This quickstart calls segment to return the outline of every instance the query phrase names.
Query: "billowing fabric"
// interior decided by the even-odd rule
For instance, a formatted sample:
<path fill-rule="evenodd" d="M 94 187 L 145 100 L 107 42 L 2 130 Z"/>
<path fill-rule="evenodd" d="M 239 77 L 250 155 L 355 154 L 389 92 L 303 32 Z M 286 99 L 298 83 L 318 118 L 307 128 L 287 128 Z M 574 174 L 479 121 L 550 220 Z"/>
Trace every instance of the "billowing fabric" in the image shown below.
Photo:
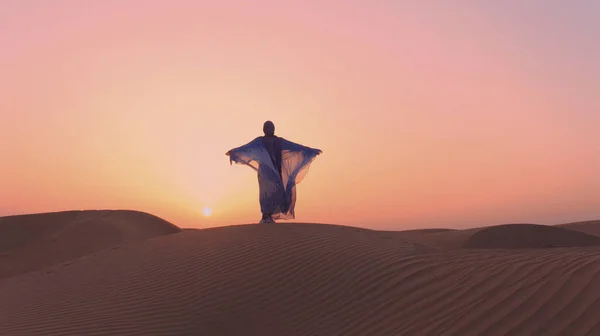
<path fill-rule="evenodd" d="M 242 164 L 250 167 L 258 173 L 259 191 L 259 197 L 262 214 L 271 214 L 273 219 L 291 219 L 295 218 L 296 185 L 302 181 L 308 171 L 310 165 L 317 155 L 321 154 L 321 150 L 308 147 L 277 137 L 259 137 L 245 145 L 233 149 L 226 153 L 230 158 L 230 163 Z"/>

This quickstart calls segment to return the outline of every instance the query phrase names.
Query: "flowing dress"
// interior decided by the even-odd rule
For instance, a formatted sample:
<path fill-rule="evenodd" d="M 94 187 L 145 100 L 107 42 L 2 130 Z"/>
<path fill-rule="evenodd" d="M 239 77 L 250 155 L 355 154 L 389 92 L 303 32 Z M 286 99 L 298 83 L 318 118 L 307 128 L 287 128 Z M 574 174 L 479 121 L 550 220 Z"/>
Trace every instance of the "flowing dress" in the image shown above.
<path fill-rule="evenodd" d="M 273 219 L 295 219 L 296 187 L 305 177 L 312 162 L 323 151 L 295 143 L 276 136 L 261 136 L 245 145 L 233 149 L 225 153 L 230 157 L 230 162 L 249 166 L 257 172 L 259 185 L 259 199 L 262 213 L 271 215 Z"/>

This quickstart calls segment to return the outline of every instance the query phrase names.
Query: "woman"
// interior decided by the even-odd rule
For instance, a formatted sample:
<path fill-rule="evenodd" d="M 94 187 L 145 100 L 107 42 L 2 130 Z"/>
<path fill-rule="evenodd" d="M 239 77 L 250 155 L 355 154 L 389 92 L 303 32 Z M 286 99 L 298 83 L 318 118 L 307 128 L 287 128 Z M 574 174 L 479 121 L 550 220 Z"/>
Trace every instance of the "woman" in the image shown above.
<path fill-rule="evenodd" d="M 280 137 L 275 136 L 275 125 L 270 121 L 266 121 L 263 126 L 264 136 L 258 137 L 246 145 L 232 149 L 226 153 L 230 158 L 230 163 L 244 164 L 254 169 L 258 173 L 259 189 L 259 197 L 262 215 L 261 223 L 274 223 L 276 219 L 292 219 L 296 217 L 294 211 L 296 196 L 296 185 L 300 183 L 308 171 L 310 165 L 317 155 L 322 154 L 321 150 L 308 147 L 297 144 Z"/>

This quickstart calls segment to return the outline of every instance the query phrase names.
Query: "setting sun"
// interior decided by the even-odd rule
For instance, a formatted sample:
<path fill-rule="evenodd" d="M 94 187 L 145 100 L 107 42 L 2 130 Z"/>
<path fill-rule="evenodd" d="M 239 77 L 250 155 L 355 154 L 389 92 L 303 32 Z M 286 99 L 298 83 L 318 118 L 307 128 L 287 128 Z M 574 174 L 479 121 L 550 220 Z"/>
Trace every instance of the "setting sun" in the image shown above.
<path fill-rule="evenodd" d="M 211 216 L 212 212 L 212 209 L 208 207 L 205 207 L 203 210 L 203 215 L 206 217 Z"/>

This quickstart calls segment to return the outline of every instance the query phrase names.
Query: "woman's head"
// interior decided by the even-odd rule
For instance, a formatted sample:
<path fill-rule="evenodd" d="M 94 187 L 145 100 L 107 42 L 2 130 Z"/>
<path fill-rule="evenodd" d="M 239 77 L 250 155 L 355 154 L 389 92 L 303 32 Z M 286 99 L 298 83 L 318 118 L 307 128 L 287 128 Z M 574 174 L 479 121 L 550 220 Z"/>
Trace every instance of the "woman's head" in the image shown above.
<path fill-rule="evenodd" d="M 275 131 L 275 127 L 272 121 L 266 121 L 263 126 L 263 131 L 266 137 L 267 136 L 274 136 Z"/>

